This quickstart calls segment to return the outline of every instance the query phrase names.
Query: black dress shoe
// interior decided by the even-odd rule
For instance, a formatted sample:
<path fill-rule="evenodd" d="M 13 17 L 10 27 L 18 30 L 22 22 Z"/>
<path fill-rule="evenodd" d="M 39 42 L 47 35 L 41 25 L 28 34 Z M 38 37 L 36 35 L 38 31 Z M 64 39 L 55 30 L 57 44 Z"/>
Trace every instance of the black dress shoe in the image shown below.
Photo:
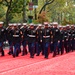
<path fill-rule="evenodd" d="M 3 56 L 5 55 L 0 55 Z"/>
<path fill-rule="evenodd" d="M 10 54 L 12 53 L 8 52 L 9 55 L 12 55 Z"/>
<path fill-rule="evenodd" d="M 26 55 L 24 54 L 20 55 L 22 56 Z"/>
<path fill-rule="evenodd" d="M 34 56 L 30 56 L 30 58 L 34 58 Z"/>
<path fill-rule="evenodd" d="M 35 55 L 38 56 L 39 56 L 39 54 Z"/>
<path fill-rule="evenodd" d="M 46 59 L 48 59 L 48 57 L 43 57 Z"/>
<path fill-rule="evenodd" d="M 15 55 L 13 54 L 14 59 L 15 57 Z"/>

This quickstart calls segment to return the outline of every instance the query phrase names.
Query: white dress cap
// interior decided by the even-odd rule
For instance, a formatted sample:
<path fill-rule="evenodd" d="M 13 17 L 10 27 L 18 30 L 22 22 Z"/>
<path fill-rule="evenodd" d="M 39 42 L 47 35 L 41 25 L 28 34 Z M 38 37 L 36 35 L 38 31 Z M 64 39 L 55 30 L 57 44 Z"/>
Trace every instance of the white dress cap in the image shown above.
<path fill-rule="evenodd" d="M 3 22 L 0 22 L 0 24 L 3 24 Z"/>
<path fill-rule="evenodd" d="M 27 25 L 27 23 L 23 23 L 23 25 Z"/>
<path fill-rule="evenodd" d="M 58 25 L 58 22 L 53 22 L 53 25 Z"/>

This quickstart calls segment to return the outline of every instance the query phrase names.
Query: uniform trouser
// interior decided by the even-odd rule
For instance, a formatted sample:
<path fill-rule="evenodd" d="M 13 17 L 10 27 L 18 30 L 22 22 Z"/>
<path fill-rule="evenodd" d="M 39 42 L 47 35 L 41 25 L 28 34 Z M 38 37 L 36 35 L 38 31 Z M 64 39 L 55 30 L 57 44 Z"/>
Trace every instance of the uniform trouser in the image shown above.
<path fill-rule="evenodd" d="M 33 42 L 28 44 L 29 46 L 29 50 L 31 58 L 33 55 L 34 57 L 35 51 L 35 43 Z"/>
<path fill-rule="evenodd" d="M 72 47 L 72 40 L 69 40 L 69 53 L 71 51 Z"/>
<path fill-rule="evenodd" d="M 72 47 L 71 48 L 73 52 L 75 49 L 75 40 L 73 38 L 72 43 Z"/>
<path fill-rule="evenodd" d="M 69 51 L 69 41 L 65 41 L 64 44 L 65 50 L 67 54 Z"/>
<path fill-rule="evenodd" d="M 59 55 L 60 49 L 60 43 L 56 42 L 54 42 L 54 49 L 53 56 L 56 56 L 57 52 L 58 52 Z"/>
<path fill-rule="evenodd" d="M 9 54 L 13 54 L 13 42 L 9 41 Z"/>
<path fill-rule="evenodd" d="M 40 53 L 39 43 L 37 41 L 36 44 L 36 52 L 38 56 Z"/>
<path fill-rule="evenodd" d="M 49 42 L 45 42 L 44 45 L 44 52 L 45 58 L 47 58 L 49 54 L 49 49 L 48 51 L 50 43 Z"/>
<path fill-rule="evenodd" d="M 13 54 L 14 56 L 18 56 L 20 49 L 20 43 L 15 43 L 14 45 L 14 49 Z"/>
<path fill-rule="evenodd" d="M 27 54 L 26 43 L 26 41 L 24 41 L 22 42 L 23 48 L 23 55 Z"/>
<path fill-rule="evenodd" d="M 64 52 L 64 42 L 61 41 L 60 44 L 60 46 L 61 56 Z"/>
<path fill-rule="evenodd" d="M 50 43 L 50 52 L 52 53 L 54 50 L 54 43 Z"/>
<path fill-rule="evenodd" d="M 0 52 L 2 56 L 4 56 L 3 45 L 2 41 L 1 43 L 0 41 Z"/>
<path fill-rule="evenodd" d="M 44 49 L 43 42 L 40 42 L 39 45 L 40 53 L 41 51 L 43 56 L 44 54 Z"/>

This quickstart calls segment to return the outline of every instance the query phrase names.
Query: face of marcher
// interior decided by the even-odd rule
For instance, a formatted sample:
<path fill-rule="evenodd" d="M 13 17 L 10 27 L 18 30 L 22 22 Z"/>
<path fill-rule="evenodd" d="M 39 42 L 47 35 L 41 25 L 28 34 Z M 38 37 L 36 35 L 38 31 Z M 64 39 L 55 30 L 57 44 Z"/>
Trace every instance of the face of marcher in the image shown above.
<path fill-rule="evenodd" d="M 74 26 L 72 26 L 71 29 L 74 29 Z"/>
<path fill-rule="evenodd" d="M 40 29 L 43 27 L 39 26 L 39 30 Z"/>
<path fill-rule="evenodd" d="M 30 29 L 33 29 L 34 27 L 35 26 L 30 26 Z"/>
<path fill-rule="evenodd" d="M 23 27 L 26 28 L 26 25 Z"/>
<path fill-rule="evenodd" d="M 14 26 L 14 29 L 17 29 L 17 26 Z"/>
<path fill-rule="evenodd" d="M 57 28 L 57 25 L 54 25 L 54 28 Z"/>
<path fill-rule="evenodd" d="M 45 28 L 48 28 L 48 25 L 45 25 Z"/>

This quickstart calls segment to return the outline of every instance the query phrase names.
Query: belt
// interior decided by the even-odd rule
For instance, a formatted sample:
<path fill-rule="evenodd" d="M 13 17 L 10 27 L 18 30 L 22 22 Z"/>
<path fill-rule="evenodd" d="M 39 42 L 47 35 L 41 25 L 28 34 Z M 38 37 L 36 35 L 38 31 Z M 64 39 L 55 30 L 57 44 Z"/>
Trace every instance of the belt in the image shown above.
<path fill-rule="evenodd" d="M 66 37 L 68 36 L 63 36 Z"/>
<path fill-rule="evenodd" d="M 30 37 L 36 37 L 33 35 L 27 35 Z"/>
<path fill-rule="evenodd" d="M 13 37 L 19 37 L 19 35 L 13 35 Z"/>
<path fill-rule="evenodd" d="M 43 38 L 49 38 L 51 36 L 43 36 Z"/>

